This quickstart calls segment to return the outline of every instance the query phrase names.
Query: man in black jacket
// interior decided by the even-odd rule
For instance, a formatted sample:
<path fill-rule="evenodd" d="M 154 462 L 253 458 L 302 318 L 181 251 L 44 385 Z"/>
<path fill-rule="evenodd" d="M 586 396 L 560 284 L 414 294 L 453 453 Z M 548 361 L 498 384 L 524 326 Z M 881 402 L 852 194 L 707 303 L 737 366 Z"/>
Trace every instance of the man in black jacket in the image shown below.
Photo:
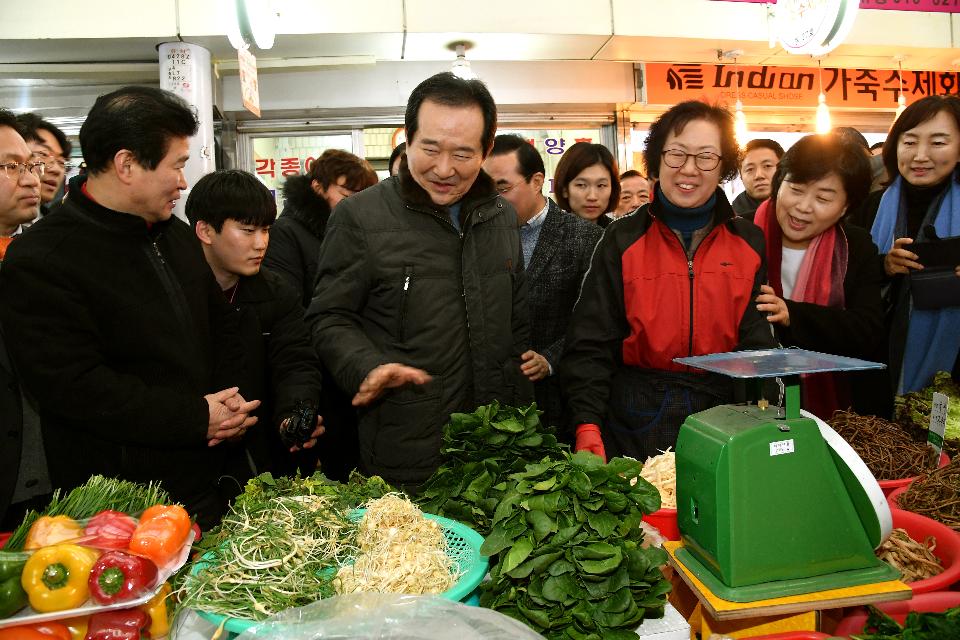
<path fill-rule="evenodd" d="M 316 293 L 307 313 L 320 356 L 343 390 L 355 393 L 353 404 L 359 407 L 360 458 L 366 470 L 413 490 L 438 467 L 442 428 L 452 412 L 469 411 L 493 400 L 515 405 L 531 401 L 532 387 L 520 370 L 520 355 L 528 350 L 529 325 L 516 214 L 511 205 L 499 197 L 491 179 L 480 169 L 496 135 L 496 105 L 483 83 L 442 73 L 425 80 L 411 93 L 406 112 L 407 153 L 399 174 L 342 201 L 331 218 L 321 250 Z"/>
<path fill-rule="evenodd" d="M 569 320 L 594 249 L 603 231 L 599 226 L 560 209 L 556 203 L 542 194 L 545 172 L 543 161 L 538 151 L 521 137 L 514 135 L 497 135 L 490 155 L 483 164 L 484 171 L 493 179 L 500 194 L 512 204 L 517 212 L 528 288 L 528 303 L 531 321 L 531 349 L 522 354 L 524 374 L 534 383 L 538 407 L 543 411 L 542 422 L 559 428 L 566 423 L 562 420 L 564 406 L 560 386 L 554 374 L 562 352 Z"/>
<path fill-rule="evenodd" d="M 248 359 L 249 380 L 240 383 L 241 392 L 247 396 L 261 398 L 261 405 L 257 411 L 261 426 L 247 448 L 260 471 L 269 470 L 278 475 L 288 475 L 297 467 L 289 454 L 313 448 L 323 430 L 320 415 L 303 441 L 286 441 L 280 435 L 287 432 L 298 401 L 306 401 L 318 408 L 321 389 L 320 364 L 312 345 L 297 291 L 278 275 L 260 267 L 269 242 L 270 227 L 276 219 L 276 204 L 269 190 L 255 177 L 243 171 L 231 170 L 207 174 L 193 186 L 184 210 L 200 242 L 206 259 L 227 301 L 239 313 L 242 337 Z M 303 474 L 313 473 L 317 459 L 303 452 L 296 458 Z"/>
<path fill-rule="evenodd" d="M 0 314 L 11 356 L 26 388 L 37 400 L 52 484 L 67 489 L 85 482 L 94 473 L 142 482 L 156 479 L 206 527 L 218 522 L 237 487 L 219 484 L 221 479 L 249 468 L 242 448 L 235 443 L 257 419 L 249 415 L 260 402 L 244 400 L 232 382 L 244 368 L 236 324 L 188 226 L 171 214 L 185 184 L 183 168 L 189 157 L 189 139 L 198 126 L 190 106 L 172 94 L 148 87 L 126 87 L 98 98 L 79 131 L 88 174 L 73 179 L 69 196 L 52 216 L 44 217 L 9 248 L 0 280 Z"/>

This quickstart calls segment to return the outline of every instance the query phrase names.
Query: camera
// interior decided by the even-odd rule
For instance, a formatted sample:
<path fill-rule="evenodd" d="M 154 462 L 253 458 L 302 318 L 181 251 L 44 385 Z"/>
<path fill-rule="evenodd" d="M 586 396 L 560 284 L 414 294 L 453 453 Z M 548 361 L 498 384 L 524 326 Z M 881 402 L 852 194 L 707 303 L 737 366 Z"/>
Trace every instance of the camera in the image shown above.
<path fill-rule="evenodd" d="M 316 428 L 317 416 L 318 411 L 316 402 L 309 400 L 297 400 L 294 407 L 293 412 L 285 426 L 280 428 L 280 437 L 286 446 L 299 446 L 308 441 Z"/>

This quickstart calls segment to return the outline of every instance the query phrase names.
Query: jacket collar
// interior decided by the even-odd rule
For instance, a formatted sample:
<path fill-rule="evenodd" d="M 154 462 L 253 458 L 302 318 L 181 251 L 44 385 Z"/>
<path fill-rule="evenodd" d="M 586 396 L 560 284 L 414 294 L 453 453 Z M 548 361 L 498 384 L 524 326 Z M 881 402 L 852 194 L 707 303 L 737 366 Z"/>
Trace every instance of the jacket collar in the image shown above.
<path fill-rule="evenodd" d="M 446 207 L 440 207 L 433 202 L 426 190 L 421 187 L 412 177 L 405 156 L 401 162 L 397 177 L 401 199 L 407 204 L 421 210 L 425 209 L 433 212 L 446 211 Z M 494 182 L 482 169 L 468 191 L 461 200 L 463 213 L 471 211 L 478 206 L 494 199 L 498 196 Z"/>
<path fill-rule="evenodd" d="M 283 190 L 286 205 L 282 214 L 298 221 L 306 227 L 313 235 L 322 240 L 331 210 L 325 199 L 319 196 L 312 188 L 311 179 L 309 175 L 290 176 L 284 183 Z"/>
<path fill-rule="evenodd" d="M 175 216 L 171 215 L 168 219 L 148 225 L 144 219 L 134 214 L 116 211 L 103 206 L 90 198 L 83 192 L 83 186 L 87 179 L 87 175 L 79 175 L 70 180 L 68 194 L 65 201 L 72 203 L 82 218 L 93 224 L 110 231 L 127 235 L 147 236 L 154 240 L 175 222 Z M 64 207 L 63 210 L 67 210 L 71 207 Z"/>

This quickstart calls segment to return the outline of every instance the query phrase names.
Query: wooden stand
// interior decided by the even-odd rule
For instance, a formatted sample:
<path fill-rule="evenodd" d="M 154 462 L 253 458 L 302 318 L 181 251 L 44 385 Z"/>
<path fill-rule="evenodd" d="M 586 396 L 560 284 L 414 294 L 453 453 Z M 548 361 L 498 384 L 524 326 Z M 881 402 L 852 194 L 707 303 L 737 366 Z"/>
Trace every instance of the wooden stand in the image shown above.
<path fill-rule="evenodd" d="M 706 638 L 712 633 L 720 633 L 734 637 L 746 637 L 776 632 L 814 630 L 818 625 L 818 611 L 887 601 L 906 600 L 912 598 L 912 589 L 901 581 L 890 581 L 746 603 L 731 602 L 718 597 L 676 558 L 676 550 L 682 546 L 681 542 L 669 541 L 664 543 L 664 549 L 669 553 L 669 562 L 698 602 L 690 615 L 690 623 L 693 632 L 699 632 Z"/>

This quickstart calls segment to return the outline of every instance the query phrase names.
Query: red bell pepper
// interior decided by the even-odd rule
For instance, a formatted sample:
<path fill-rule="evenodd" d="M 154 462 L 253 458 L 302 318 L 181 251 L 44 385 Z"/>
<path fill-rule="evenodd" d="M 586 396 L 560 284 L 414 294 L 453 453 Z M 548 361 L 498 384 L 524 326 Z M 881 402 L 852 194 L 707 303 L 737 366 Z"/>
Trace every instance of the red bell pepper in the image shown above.
<path fill-rule="evenodd" d="M 105 510 L 96 514 L 87 522 L 84 532 L 87 539 L 83 543 L 88 546 L 104 549 L 113 549 L 126 550 L 137 526 L 137 521 L 127 514 L 112 510 Z"/>
<path fill-rule="evenodd" d="M 167 564 L 179 553 L 187 538 L 191 527 L 189 515 L 180 505 L 156 505 L 144 511 L 131 540 L 129 548 L 131 552 L 149 558 L 161 567 Z"/>
<path fill-rule="evenodd" d="M 149 631 L 151 622 L 150 617 L 144 612 L 136 608 L 110 611 L 93 614 L 90 618 L 87 633 L 84 640 L 139 640 L 151 638 Z"/>
<path fill-rule="evenodd" d="M 67 626 L 54 622 L 39 623 L 10 627 L 0 630 L 0 640 L 71 640 L 71 634 Z"/>
<path fill-rule="evenodd" d="M 157 565 L 150 559 L 115 550 L 104 553 L 94 564 L 88 579 L 89 592 L 94 601 L 102 605 L 132 600 L 148 592 L 156 586 L 158 575 Z"/>

